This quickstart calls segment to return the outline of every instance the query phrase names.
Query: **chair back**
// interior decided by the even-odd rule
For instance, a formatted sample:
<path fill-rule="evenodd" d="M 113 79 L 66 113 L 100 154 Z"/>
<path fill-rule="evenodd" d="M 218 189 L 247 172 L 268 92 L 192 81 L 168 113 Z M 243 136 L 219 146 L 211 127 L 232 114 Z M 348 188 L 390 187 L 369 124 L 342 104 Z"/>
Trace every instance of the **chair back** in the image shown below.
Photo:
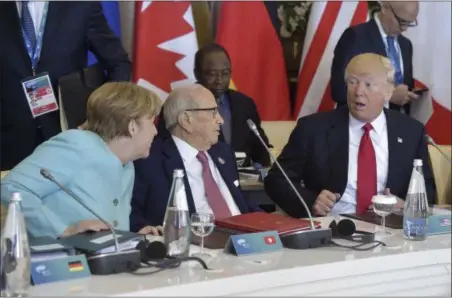
<path fill-rule="evenodd" d="M 270 144 L 272 144 L 274 148 L 272 149 L 273 153 L 277 156 L 281 153 L 282 150 L 287 143 L 290 135 L 296 125 L 296 121 L 262 121 L 261 125 L 266 134 L 269 139 Z"/>
<path fill-rule="evenodd" d="M 436 185 L 437 196 L 435 204 L 439 205 L 451 205 L 452 201 L 452 171 L 451 165 L 434 146 L 428 144 L 429 155 Z M 451 145 L 439 145 L 440 150 L 451 159 L 452 154 L 451 151 Z"/>

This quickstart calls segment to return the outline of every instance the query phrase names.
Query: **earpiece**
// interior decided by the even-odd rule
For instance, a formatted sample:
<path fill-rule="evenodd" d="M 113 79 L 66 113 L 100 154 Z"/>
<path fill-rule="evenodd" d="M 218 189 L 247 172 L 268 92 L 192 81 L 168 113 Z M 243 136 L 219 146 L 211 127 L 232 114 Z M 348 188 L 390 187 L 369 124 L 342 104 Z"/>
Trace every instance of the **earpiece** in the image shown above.
<path fill-rule="evenodd" d="M 150 242 L 150 241 L 146 239 L 141 241 L 137 244 L 136 249 L 140 251 L 141 257 L 142 262 L 147 263 L 145 262 L 160 260 L 164 259 L 166 257 L 167 251 L 165 246 L 162 242 L 158 241 L 156 241 Z"/>
<path fill-rule="evenodd" d="M 332 231 L 332 237 L 337 238 L 344 239 L 356 242 L 366 243 L 370 243 L 375 240 L 374 233 L 367 232 L 363 231 L 357 231 L 355 225 L 353 221 L 349 219 L 342 219 L 337 223 L 334 219 L 329 226 Z"/>
<path fill-rule="evenodd" d="M 163 242 L 157 241 L 150 242 L 150 241 L 146 239 L 141 241 L 137 244 L 136 249 L 140 251 L 141 257 L 141 262 L 151 267 L 159 268 L 159 270 L 147 273 L 136 275 L 144 275 L 153 274 L 165 269 L 174 268 L 179 267 L 182 262 L 191 261 L 198 261 L 205 270 L 209 270 L 206 264 L 202 259 L 194 257 L 186 257 L 178 258 L 167 256 L 167 250 Z"/>

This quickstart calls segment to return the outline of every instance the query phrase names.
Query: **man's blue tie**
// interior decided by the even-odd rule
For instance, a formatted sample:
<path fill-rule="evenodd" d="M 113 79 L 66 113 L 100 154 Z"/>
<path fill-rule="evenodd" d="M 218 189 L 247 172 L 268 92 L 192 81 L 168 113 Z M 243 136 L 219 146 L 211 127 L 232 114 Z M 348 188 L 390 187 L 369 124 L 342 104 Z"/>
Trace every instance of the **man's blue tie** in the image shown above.
<path fill-rule="evenodd" d="M 30 12 L 28 8 L 28 2 L 30 1 L 23 1 L 22 3 L 21 18 L 21 24 L 24 32 L 30 44 L 32 51 L 34 52 L 36 45 L 37 41 L 36 36 L 33 20 L 31 16 Z"/>
<path fill-rule="evenodd" d="M 395 37 L 391 36 L 387 36 L 387 45 L 388 45 L 387 49 L 387 53 L 388 57 L 391 61 L 395 69 L 395 78 L 394 76 L 395 86 L 403 83 L 404 81 L 401 68 L 400 59 L 400 58 L 396 49 L 395 44 Z"/>

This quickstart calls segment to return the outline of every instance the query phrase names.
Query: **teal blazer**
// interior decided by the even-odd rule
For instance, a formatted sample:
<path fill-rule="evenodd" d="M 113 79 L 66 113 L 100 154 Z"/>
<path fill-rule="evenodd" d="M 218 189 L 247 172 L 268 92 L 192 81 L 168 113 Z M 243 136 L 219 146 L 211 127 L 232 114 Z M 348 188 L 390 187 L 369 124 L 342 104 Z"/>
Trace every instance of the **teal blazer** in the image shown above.
<path fill-rule="evenodd" d="M 57 181 L 71 190 L 82 199 L 85 204 L 89 206 L 117 229 L 129 231 L 129 216 L 131 208 L 130 204 L 135 174 L 132 161 L 123 165 L 115 154 L 110 150 L 105 142 L 96 133 L 80 130 L 68 130 L 59 134 L 37 147 L 35 151 L 16 166 L 8 174 L 1 182 L 1 203 L 7 205 L 14 191 L 22 194 L 22 207 L 28 232 L 35 237 L 44 236 L 59 237 L 69 225 L 85 220 L 98 219 L 76 201 L 63 191 L 54 183 L 41 176 L 40 172 L 42 168 L 47 169 Z"/>

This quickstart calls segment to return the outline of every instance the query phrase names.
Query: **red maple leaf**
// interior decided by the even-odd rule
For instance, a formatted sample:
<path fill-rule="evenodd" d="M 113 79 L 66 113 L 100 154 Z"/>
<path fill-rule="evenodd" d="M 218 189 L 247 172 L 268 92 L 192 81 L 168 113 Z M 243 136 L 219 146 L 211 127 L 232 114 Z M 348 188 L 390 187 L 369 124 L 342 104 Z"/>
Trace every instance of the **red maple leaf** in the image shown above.
<path fill-rule="evenodd" d="M 171 92 L 171 82 L 187 79 L 186 75 L 176 66 L 176 62 L 185 56 L 159 48 L 158 45 L 186 34 L 192 32 L 193 28 L 182 18 L 190 5 L 190 2 L 159 2 L 153 1 L 142 13 L 142 2 L 137 2 L 135 9 L 135 28 L 134 51 L 134 61 L 133 80 L 136 81 L 141 77 L 167 93 Z"/>

